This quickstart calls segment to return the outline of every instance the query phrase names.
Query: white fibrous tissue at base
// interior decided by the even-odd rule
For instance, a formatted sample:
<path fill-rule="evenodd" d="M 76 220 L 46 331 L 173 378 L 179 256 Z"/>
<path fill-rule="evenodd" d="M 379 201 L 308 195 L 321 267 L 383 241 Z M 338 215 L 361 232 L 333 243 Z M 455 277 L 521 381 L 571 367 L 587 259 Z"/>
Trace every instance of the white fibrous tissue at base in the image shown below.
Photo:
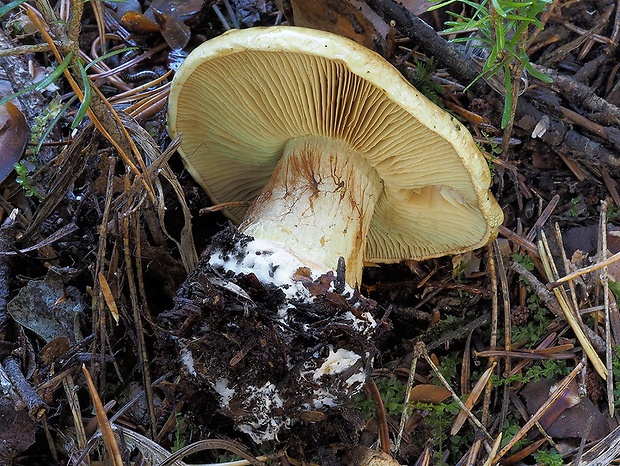
<path fill-rule="evenodd" d="M 271 283 L 281 288 L 289 300 L 295 298 L 310 301 L 311 295 L 303 284 L 293 279 L 295 272 L 307 266 L 298 258 L 284 249 L 266 240 L 255 239 L 244 244 L 236 243 L 236 252 L 224 254 L 216 250 L 209 259 L 209 265 L 215 268 L 222 268 L 227 271 L 231 271 L 237 274 L 248 274 L 252 273 L 264 284 Z M 314 274 L 327 272 L 325 270 L 317 271 L 313 270 L 312 280 L 317 278 Z"/>

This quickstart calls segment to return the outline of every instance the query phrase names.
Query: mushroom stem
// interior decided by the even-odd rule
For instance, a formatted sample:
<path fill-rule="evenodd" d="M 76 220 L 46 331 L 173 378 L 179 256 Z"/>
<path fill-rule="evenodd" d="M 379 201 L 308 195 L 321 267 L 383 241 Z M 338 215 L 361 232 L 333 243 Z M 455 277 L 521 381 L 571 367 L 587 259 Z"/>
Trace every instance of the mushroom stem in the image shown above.
<path fill-rule="evenodd" d="M 315 136 L 294 138 L 286 144 L 283 154 L 270 179 L 258 197 L 249 208 L 245 219 L 240 227 L 240 231 L 255 238 L 271 241 L 296 256 L 313 271 L 323 273 L 328 270 L 336 270 L 339 257 L 344 257 L 347 269 L 346 282 L 353 286 L 361 281 L 367 235 L 375 206 L 382 192 L 383 185 L 375 170 L 343 141 L 337 141 Z"/>

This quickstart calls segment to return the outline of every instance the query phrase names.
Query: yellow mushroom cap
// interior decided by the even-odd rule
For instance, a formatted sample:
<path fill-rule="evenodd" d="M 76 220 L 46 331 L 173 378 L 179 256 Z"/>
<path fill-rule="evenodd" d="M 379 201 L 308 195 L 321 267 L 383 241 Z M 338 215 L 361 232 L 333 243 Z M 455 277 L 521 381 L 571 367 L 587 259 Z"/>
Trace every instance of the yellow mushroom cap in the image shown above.
<path fill-rule="evenodd" d="M 425 259 L 481 247 L 494 238 L 504 215 L 489 190 L 491 180 L 488 166 L 469 133 L 459 122 L 412 87 L 393 66 L 376 53 L 348 39 L 330 33 L 298 27 L 277 26 L 230 31 L 204 43 L 192 52 L 178 70 L 172 83 L 168 109 L 168 129 L 172 136 L 182 135 L 180 152 L 190 173 L 208 193 L 214 203 L 235 201 L 250 202 L 258 196 L 270 177 L 288 141 L 295 138 L 314 136 L 345 143 L 351 150 L 341 156 L 363 157 L 382 180 L 382 192 L 376 203 L 366 242 L 365 261 L 378 263 L 394 262 L 406 259 Z M 245 208 L 230 208 L 226 213 L 235 223 L 243 220 Z"/>

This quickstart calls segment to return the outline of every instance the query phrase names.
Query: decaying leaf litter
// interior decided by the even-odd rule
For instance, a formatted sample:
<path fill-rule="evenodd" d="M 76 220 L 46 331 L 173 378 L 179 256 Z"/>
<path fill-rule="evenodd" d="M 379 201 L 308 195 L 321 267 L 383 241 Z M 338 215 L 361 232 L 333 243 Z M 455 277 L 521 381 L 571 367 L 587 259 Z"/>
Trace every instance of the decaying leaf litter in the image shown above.
<path fill-rule="evenodd" d="M 405 76 L 465 123 L 487 155 L 494 172 L 494 191 L 506 216 L 498 241 L 484 249 L 447 258 L 366 268 L 358 299 L 371 308 L 378 323 L 372 377 L 362 393 L 335 409 L 308 411 L 274 440 L 259 445 L 233 427 L 229 414 L 217 407 L 217 395 L 210 387 L 187 383 L 174 339 L 193 328 L 203 333 L 197 340 L 222 349 L 219 368 L 244 367 L 249 378 L 257 374 L 261 357 L 271 361 L 287 358 L 269 331 L 275 327 L 267 303 L 280 298 L 248 275 L 241 284 L 195 269 L 200 251 L 226 241 L 232 226 L 218 213 L 198 214 L 210 201 L 184 170 L 166 131 L 164 110 L 171 76 L 184 52 L 230 28 L 288 23 L 327 29 L 316 11 L 300 2 L 184 2 L 182 11 L 172 2 L 109 5 L 68 2 L 13 5 L 3 17 L 1 62 L 13 92 L 31 88 L 17 99 L 32 134 L 22 161 L 3 183 L 0 274 L 2 296 L 1 359 L 3 393 L 1 435 L 7 446 L 0 454 L 5 464 L 43 464 L 91 461 L 163 463 L 173 449 L 182 449 L 165 463 L 224 463 L 234 455 L 282 464 L 378 464 L 390 455 L 401 464 L 534 464 L 606 464 L 617 455 L 615 413 L 617 313 L 613 254 L 617 253 L 617 81 L 615 61 L 620 16 L 613 5 L 578 2 L 567 5 L 550 3 L 541 15 L 545 30 L 528 29 L 527 50 L 536 69 L 553 78 L 551 86 L 530 77 L 515 109 L 514 128 L 501 152 L 504 101 L 484 79 L 463 90 L 479 73 L 462 49 L 457 52 L 410 14 L 416 5 L 372 0 L 363 5 L 323 3 L 339 32 L 381 51 Z M 332 309 L 345 305 L 329 291 L 335 275 L 306 283 L 325 308 L 310 305 L 309 313 L 334 315 L 319 339 L 345 335 L 346 322 Z M 180 314 L 170 312 L 191 287 L 212 310 L 209 324 L 190 305 Z M 238 314 L 243 327 L 207 332 L 225 309 Z M 2 135 L 16 147 L 24 131 L 8 122 Z M 446 28 L 443 10 L 423 16 L 437 30 Z M 30 86 L 56 72 L 54 83 Z M 573 428 L 570 415 L 584 420 Z M 7 154 L 6 166 L 14 163 L 15 154 Z M 185 451 L 196 455 L 182 460 Z"/>

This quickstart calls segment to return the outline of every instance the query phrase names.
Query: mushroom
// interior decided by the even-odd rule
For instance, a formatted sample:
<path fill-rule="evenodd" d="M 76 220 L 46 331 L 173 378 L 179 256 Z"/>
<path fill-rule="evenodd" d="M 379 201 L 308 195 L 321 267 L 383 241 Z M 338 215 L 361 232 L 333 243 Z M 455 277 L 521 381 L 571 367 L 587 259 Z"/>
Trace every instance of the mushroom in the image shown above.
<path fill-rule="evenodd" d="M 225 214 L 239 225 L 239 232 L 286 250 L 317 274 L 336 269 L 340 256 L 345 258 L 348 285 L 359 283 L 365 263 L 392 263 L 407 259 L 427 259 L 481 247 L 494 238 L 504 215 L 489 191 L 490 175 L 487 163 L 464 126 L 413 88 L 394 67 L 376 53 L 348 39 L 330 33 L 298 27 L 277 26 L 230 31 L 197 47 L 179 68 L 172 83 L 168 109 L 168 128 L 171 136 L 182 135 L 180 151 L 189 172 L 208 193 L 214 203 L 247 203 L 250 207 L 230 207 Z"/>
<path fill-rule="evenodd" d="M 228 218 L 239 224 L 238 235 L 225 231 L 213 239 L 209 252 L 181 288 L 167 327 L 174 328 L 187 303 L 193 315 L 201 309 L 201 324 L 188 327 L 176 337 L 189 394 L 207 384 L 216 392 L 220 411 L 234 420 L 236 427 L 258 442 L 271 440 L 298 419 L 310 420 L 333 407 L 342 405 L 361 389 L 370 372 L 374 351 L 376 305 L 342 283 L 343 275 L 350 286 L 360 283 L 364 264 L 436 257 L 480 247 L 495 236 L 503 214 L 489 191 L 490 175 L 487 163 L 464 126 L 420 94 L 384 58 L 352 41 L 330 33 L 295 27 L 272 27 L 230 31 L 196 48 L 177 71 L 171 87 L 168 111 L 168 130 L 173 137 L 181 135 L 180 153 L 190 174 L 205 188 L 214 203 L 226 205 Z M 233 273 L 222 276 L 218 273 L 222 268 Z M 198 403 L 201 397 L 188 397 Z"/>

